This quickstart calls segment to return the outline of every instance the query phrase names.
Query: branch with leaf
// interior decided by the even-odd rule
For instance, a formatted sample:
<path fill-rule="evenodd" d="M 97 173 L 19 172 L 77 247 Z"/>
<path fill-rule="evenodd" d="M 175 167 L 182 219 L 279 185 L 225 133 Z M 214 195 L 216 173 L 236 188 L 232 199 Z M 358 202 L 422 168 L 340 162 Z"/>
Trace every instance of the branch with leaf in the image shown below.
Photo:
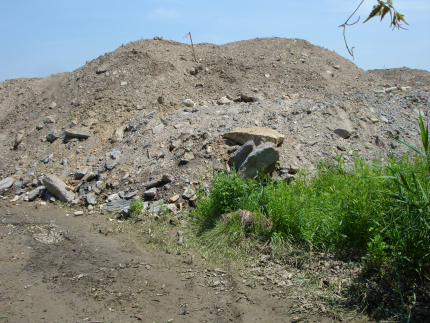
<path fill-rule="evenodd" d="M 373 8 L 371 12 L 367 18 L 363 23 L 365 23 L 376 16 L 380 16 L 382 21 L 387 14 L 390 13 L 390 28 L 393 27 L 393 31 L 395 28 L 400 29 L 408 30 L 406 28 L 402 27 L 402 23 L 409 24 L 404 20 L 404 15 L 398 12 L 395 8 L 393 4 L 393 0 L 389 0 L 385 1 L 377 0 L 378 5 L 377 3 Z M 353 47 L 350 49 L 347 43 L 345 32 L 346 32 L 346 27 L 354 25 L 360 21 L 360 17 L 353 23 L 349 23 L 350 20 L 358 10 L 361 6 L 365 0 L 362 0 L 361 2 L 353 13 L 347 20 L 344 24 L 343 24 L 338 27 L 343 27 L 343 34 L 346 47 L 350 55 L 354 58 L 353 49 L 355 48 Z"/>

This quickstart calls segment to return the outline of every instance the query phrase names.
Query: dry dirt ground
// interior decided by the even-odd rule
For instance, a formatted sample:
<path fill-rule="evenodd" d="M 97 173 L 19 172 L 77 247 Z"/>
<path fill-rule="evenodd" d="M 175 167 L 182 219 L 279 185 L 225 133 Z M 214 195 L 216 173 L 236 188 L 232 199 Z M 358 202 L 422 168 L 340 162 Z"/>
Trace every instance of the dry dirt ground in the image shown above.
<path fill-rule="evenodd" d="M 71 209 L 58 205 L 42 205 L 31 203 L 16 205 L 3 200 L 0 204 L 0 285 L 0 322 L 223 322 L 332 322 L 337 320 L 337 315 L 331 312 L 315 314 L 305 309 L 312 305 L 303 297 L 301 301 L 289 299 L 289 295 L 294 293 L 294 286 L 287 294 L 274 284 L 250 284 L 244 272 L 216 266 L 216 261 L 208 261 L 190 248 L 177 249 L 173 253 L 171 244 L 164 244 L 159 237 L 151 235 L 150 227 L 130 225 L 117 220 L 114 216 L 95 214 L 82 217 L 74 217 Z M 365 318 L 360 317 L 352 321 L 365 322 Z"/>

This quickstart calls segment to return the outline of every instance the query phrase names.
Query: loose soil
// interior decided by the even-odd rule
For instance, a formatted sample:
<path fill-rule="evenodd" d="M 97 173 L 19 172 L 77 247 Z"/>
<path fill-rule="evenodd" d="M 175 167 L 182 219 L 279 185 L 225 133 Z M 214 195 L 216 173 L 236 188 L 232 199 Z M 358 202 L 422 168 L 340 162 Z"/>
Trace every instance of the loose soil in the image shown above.
<path fill-rule="evenodd" d="M 168 243 L 160 234 L 151 234 L 150 228 L 143 223 L 128 223 L 117 220 L 115 216 L 97 213 L 81 217 L 74 217 L 71 209 L 58 205 L 44 205 L 29 203 L 16 205 L 2 200 L 0 204 L 0 255 L 0 275 L 1 282 L 0 305 L 1 311 L 0 322 L 227 322 L 331 322 L 339 315 L 326 310 L 326 314 L 311 310 L 314 304 L 308 300 L 311 296 L 304 293 L 292 300 L 288 297 L 297 293 L 294 286 L 287 289 L 274 283 L 255 284 L 250 278 L 249 270 L 233 270 L 216 266 L 217 261 L 203 258 L 195 250 Z M 267 268 L 267 264 L 263 266 L 252 266 L 253 270 Z"/>

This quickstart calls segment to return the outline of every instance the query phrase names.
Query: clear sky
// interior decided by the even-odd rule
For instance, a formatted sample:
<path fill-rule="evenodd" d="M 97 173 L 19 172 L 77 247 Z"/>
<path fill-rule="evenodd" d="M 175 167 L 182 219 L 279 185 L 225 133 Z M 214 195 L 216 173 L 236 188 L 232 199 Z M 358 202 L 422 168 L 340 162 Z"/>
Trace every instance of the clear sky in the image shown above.
<path fill-rule="evenodd" d="M 182 36 L 191 30 L 194 43 L 202 42 L 219 44 L 260 37 L 272 37 L 299 38 L 334 51 L 343 56 L 352 59 L 345 48 L 341 26 L 362 0 L 269 0 L 265 1 L 219 0 L 212 1 L 198 0 L 0 0 L 0 80 L 22 77 L 42 77 L 61 72 L 72 71 L 99 56 L 114 50 L 120 45 L 143 38 L 152 38 L 157 35 L 180 42 L 190 42 Z M 388 16 L 381 24 L 378 17 L 362 25 L 376 1 L 366 0 L 355 17 L 362 16 L 359 23 L 347 29 L 348 44 L 355 47 L 355 64 L 362 69 L 405 67 L 430 70 L 430 0 L 394 0 L 395 7 L 405 15 L 409 30 L 390 30 Z"/>

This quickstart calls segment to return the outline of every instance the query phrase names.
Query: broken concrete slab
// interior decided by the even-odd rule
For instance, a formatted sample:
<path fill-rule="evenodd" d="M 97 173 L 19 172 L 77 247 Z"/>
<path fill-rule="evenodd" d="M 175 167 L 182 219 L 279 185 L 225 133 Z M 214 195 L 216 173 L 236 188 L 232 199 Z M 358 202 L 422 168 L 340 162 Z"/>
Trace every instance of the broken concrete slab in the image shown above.
<path fill-rule="evenodd" d="M 274 130 L 268 128 L 255 126 L 256 127 L 244 128 L 236 128 L 224 134 L 224 137 L 228 138 L 241 144 L 243 144 L 251 140 L 257 145 L 267 142 L 271 142 L 278 146 L 282 144 L 284 140 L 285 136 L 281 134 Z"/>
<path fill-rule="evenodd" d="M 66 189 L 66 185 L 61 179 L 54 175 L 46 175 L 42 180 L 43 185 L 46 187 L 49 192 L 61 201 L 64 202 L 70 202 L 75 198 L 74 193 Z"/>

